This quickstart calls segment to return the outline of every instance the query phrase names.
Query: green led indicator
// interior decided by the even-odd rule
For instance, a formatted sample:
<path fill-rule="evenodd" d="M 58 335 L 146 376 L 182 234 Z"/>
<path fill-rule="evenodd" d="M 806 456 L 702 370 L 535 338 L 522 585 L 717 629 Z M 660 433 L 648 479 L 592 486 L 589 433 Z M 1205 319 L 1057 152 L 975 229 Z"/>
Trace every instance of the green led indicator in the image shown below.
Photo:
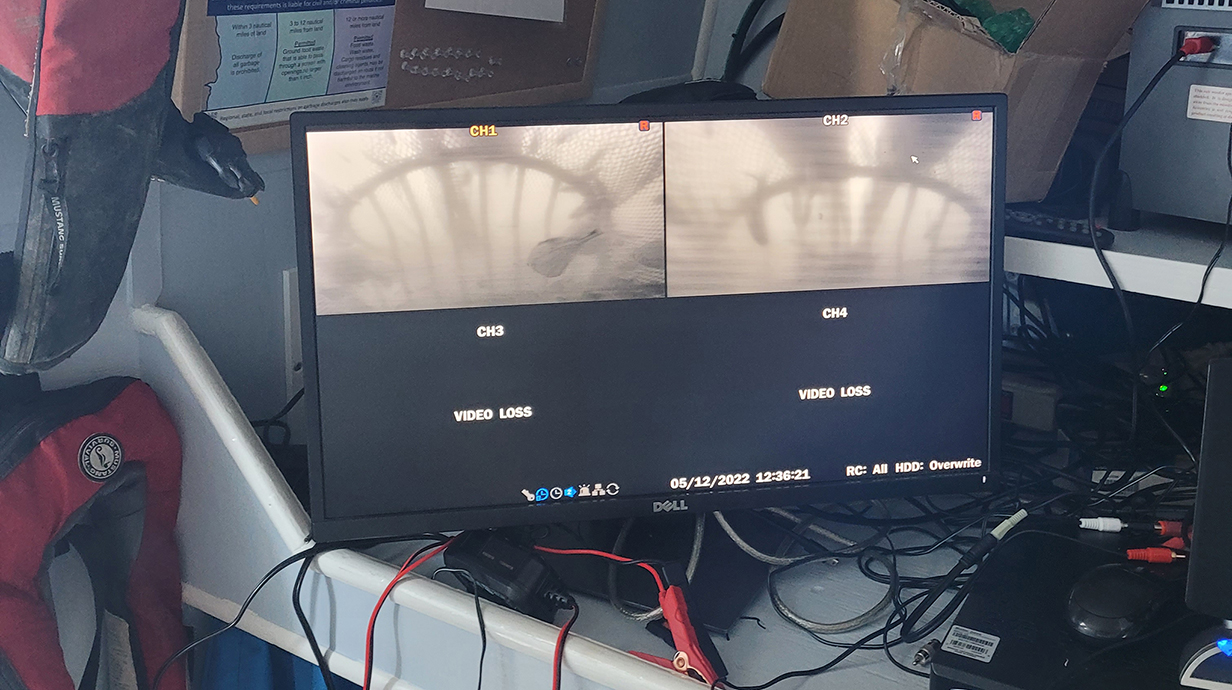
<path fill-rule="evenodd" d="M 1159 387 L 1159 392 L 1166 392 L 1168 389 L 1168 385 L 1162 383 Z"/>

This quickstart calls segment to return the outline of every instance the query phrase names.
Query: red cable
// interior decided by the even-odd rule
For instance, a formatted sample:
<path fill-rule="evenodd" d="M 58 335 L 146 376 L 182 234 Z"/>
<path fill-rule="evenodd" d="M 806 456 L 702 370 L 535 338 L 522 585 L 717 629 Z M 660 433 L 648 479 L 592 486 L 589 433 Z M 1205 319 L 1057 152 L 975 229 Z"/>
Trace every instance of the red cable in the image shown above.
<path fill-rule="evenodd" d="M 579 608 L 575 602 L 572 607 L 573 613 L 569 619 L 561 628 L 557 638 L 553 662 L 553 679 L 552 690 L 560 690 L 564 641 L 569 631 L 577 619 L 580 612 Z M 545 553 L 560 555 L 584 555 L 595 556 L 622 563 L 633 563 L 633 559 L 602 551 L 589 549 L 560 549 L 535 545 L 535 550 Z M 642 562 L 635 563 L 648 571 L 654 579 L 660 595 L 666 591 L 662 578 L 656 569 L 648 563 Z"/>
<path fill-rule="evenodd" d="M 623 563 L 631 563 L 634 559 L 629 558 L 601 551 L 588 549 L 558 549 L 541 546 L 534 546 L 535 550 L 546 553 L 561 555 L 591 555 Z M 656 569 L 648 563 L 639 562 L 635 563 L 647 570 L 654 577 L 659 593 L 665 592 L 666 588 L 661 577 Z"/>
<path fill-rule="evenodd" d="M 1188 56 L 1208 54 L 1213 52 L 1220 45 L 1210 36 L 1199 36 L 1197 37 L 1185 38 L 1179 52 Z"/>
<path fill-rule="evenodd" d="M 447 548 L 455 539 L 451 538 L 438 546 L 412 563 L 411 561 L 415 556 L 410 556 L 392 580 L 388 584 L 375 605 L 368 624 L 365 648 L 365 664 L 363 690 L 369 690 L 373 665 L 373 643 L 375 623 L 379 612 L 394 587 L 408 574 L 420 565 Z"/>
<path fill-rule="evenodd" d="M 569 631 L 577 619 L 580 612 L 578 605 L 575 602 L 572 607 L 573 612 L 571 616 L 561 628 L 558 635 L 555 647 L 553 666 L 553 677 L 552 690 L 559 690 L 561 683 L 561 672 L 563 656 L 564 641 Z"/>

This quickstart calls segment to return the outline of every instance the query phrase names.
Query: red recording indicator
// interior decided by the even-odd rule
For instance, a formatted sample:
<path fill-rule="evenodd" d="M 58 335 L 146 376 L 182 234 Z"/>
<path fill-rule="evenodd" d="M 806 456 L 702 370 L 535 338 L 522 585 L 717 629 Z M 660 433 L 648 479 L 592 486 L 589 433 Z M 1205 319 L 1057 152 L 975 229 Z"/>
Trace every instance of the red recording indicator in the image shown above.
<path fill-rule="evenodd" d="M 972 121 L 978 121 L 982 120 L 982 110 L 972 110 Z"/>
<path fill-rule="evenodd" d="M 650 131 L 650 122 L 647 120 L 641 120 L 638 124 L 640 131 Z"/>

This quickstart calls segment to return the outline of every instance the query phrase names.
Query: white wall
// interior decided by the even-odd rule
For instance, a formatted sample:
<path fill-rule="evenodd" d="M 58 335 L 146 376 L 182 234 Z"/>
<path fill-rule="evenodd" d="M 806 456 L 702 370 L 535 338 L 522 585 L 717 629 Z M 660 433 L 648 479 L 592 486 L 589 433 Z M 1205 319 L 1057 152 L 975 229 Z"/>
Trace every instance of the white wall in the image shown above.
<path fill-rule="evenodd" d="M 24 129 L 24 114 L 1 87 L 0 89 L 0 252 L 10 251 L 14 246 L 22 186 L 23 170 L 27 153 L 27 141 L 23 135 Z"/>

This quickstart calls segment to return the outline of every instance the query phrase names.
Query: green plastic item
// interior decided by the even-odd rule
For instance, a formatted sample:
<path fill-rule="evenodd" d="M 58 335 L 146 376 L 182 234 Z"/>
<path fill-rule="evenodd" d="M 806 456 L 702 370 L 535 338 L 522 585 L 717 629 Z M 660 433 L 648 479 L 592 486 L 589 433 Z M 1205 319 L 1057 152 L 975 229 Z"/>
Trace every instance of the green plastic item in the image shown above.
<path fill-rule="evenodd" d="M 1010 53 L 1015 53 L 1019 49 L 1034 25 L 1034 21 L 1026 9 L 1020 7 L 1010 11 L 996 14 L 986 19 L 981 20 L 982 25 L 992 38 L 1005 48 Z"/>
<path fill-rule="evenodd" d="M 982 23 L 995 15 L 996 11 L 988 0 L 953 0 L 953 5 L 963 12 L 977 19 Z"/>

